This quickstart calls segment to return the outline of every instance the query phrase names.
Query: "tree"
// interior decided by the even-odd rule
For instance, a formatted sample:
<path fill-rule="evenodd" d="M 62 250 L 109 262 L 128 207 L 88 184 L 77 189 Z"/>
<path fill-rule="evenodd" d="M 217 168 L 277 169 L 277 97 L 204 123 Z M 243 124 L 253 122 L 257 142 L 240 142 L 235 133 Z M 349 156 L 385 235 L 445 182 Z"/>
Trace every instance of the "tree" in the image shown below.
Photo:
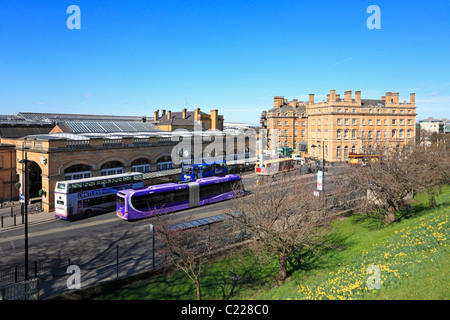
<path fill-rule="evenodd" d="M 164 215 L 157 214 L 151 220 L 154 227 L 154 231 L 157 236 L 163 243 L 163 247 L 159 252 L 163 254 L 166 258 L 166 263 L 168 267 L 175 266 L 177 270 L 182 270 L 195 285 L 197 298 L 200 301 L 202 297 L 201 282 L 200 278 L 211 255 L 212 250 L 218 248 L 218 239 L 222 231 L 222 228 L 208 226 L 188 227 L 181 223 L 175 223 L 172 215 Z"/>
<path fill-rule="evenodd" d="M 276 180 L 268 179 L 254 189 L 252 194 L 242 197 L 238 197 L 230 202 L 230 207 L 227 213 L 232 219 L 235 228 L 242 230 L 247 234 L 251 234 L 253 238 L 252 247 L 258 252 L 268 251 L 277 255 L 279 260 L 278 273 L 276 277 L 279 281 L 284 281 L 287 277 L 287 262 L 293 252 L 300 252 L 307 249 L 316 252 L 325 244 L 326 237 L 330 232 L 331 223 L 333 219 L 332 215 L 328 215 L 324 212 L 321 199 L 313 194 L 315 184 L 307 183 L 299 179 L 295 179 L 290 176 L 286 176 Z"/>
<path fill-rule="evenodd" d="M 411 144 L 396 148 L 389 148 L 384 145 L 380 144 L 373 150 L 372 155 L 377 155 L 380 157 L 368 157 L 367 165 L 364 167 L 353 168 L 344 175 L 341 183 L 346 185 L 349 190 L 359 190 L 365 192 L 367 196 L 360 209 L 366 213 L 377 211 L 384 216 L 383 225 L 391 224 L 397 220 L 396 213 L 405 206 L 408 200 L 412 198 L 417 192 L 436 187 L 441 184 L 448 182 L 448 157 L 444 158 L 444 153 L 431 152 L 425 145 L 415 145 Z"/>

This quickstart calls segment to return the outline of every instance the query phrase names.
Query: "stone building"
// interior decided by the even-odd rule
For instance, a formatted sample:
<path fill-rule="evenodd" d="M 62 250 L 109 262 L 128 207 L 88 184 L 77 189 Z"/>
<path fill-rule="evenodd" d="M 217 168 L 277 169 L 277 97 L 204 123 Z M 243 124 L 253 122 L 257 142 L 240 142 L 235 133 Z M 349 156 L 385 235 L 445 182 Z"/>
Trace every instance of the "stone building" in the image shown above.
<path fill-rule="evenodd" d="M 181 112 L 173 112 L 169 110 L 162 109 L 161 116 L 159 113 L 159 109 L 154 112 L 154 117 L 152 123 L 162 131 L 174 131 L 177 129 L 185 129 L 193 132 L 195 123 L 201 123 L 203 131 L 208 130 L 223 130 L 223 115 L 219 115 L 217 109 L 210 110 L 210 114 L 203 112 L 198 107 L 193 111 L 188 111 L 184 107 Z"/>
<path fill-rule="evenodd" d="M 44 135 L 33 135 L 20 138 L 2 138 L 0 143 L 10 145 L 7 150 L 12 158 L 11 167 L 14 172 L 14 182 L 21 181 L 24 173 L 20 161 L 26 157 L 29 162 L 27 166 L 28 176 L 28 183 L 27 198 L 39 197 L 39 190 L 43 190 L 42 202 L 44 211 L 50 211 L 54 209 L 54 191 L 56 182 L 60 181 L 129 172 L 143 172 L 146 185 L 157 183 L 160 177 L 165 177 L 175 182 L 181 178 L 180 163 L 174 163 L 172 158 L 173 154 L 183 155 L 180 161 L 191 162 L 194 155 L 202 162 L 225 158 L 231 164 L 230 160 L 250 158 L 249 150 L 251 141 L 249 137 L 244 139 L 242 144 L 234 137 L 222 139 L 223 142 L 220 153 L 211 147 L 212 135 L 224 135 L 220 132 L 193 132 L 179 136 L 174 132 L 146 131 L 148 132 L 78 133 L 56 133 Z M 180 147 L 181 142 L 186 138 L 189 142 Z M 9 185 L 5 183 L 3 190 L 9 189 Z M 88 125 L 93 125 L 91 121 Z"/>
<path fill-rule="evenodd" d="M 309 100 L 305 102 L 296 100 L 288 101 L 282 97 L 274 97 L 274 107 L 261 115 L 261 124 L 263 129 L 267 129 L 268 141 L 268 148 L 272 150 L 279 146 L 288 146 L 298 151 L 301 144 L 307 144 L 307 151 L 303 155 L 318 158 L 324 157 L 326 161 L 338 162 L 347 160 L 349 153 L 368 153 L 378 145 L 382 145 L 386 147 L 397 148 L 414 141 L 415 135 L 415 119 L 416 115 L 415 94 L 411 93 L 409 102 L 399 102 L 399 93 L 388 92 L 379 99 L 361 99 L 361 91 L 355 91 L 354 98 L 351 91 L 345 91 L 343 98 L 333 90 L 330 90 L 326 100 L 319 102 L 314 101 L 314 94 L 309 94 Z"/>

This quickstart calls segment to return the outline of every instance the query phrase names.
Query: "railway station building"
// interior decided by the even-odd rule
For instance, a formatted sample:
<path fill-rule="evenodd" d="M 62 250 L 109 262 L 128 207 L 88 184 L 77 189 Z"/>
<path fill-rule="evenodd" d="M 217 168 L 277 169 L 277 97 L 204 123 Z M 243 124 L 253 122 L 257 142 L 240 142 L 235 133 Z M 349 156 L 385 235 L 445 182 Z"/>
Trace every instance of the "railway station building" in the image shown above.
<path fill-rule="evenodd" d="M 205 129 L 206 125 L 202 126 L 200 122 L 196 123 L 197 131 L 184 127 L 182 131 L 163 131 L 150 121 L 136 121 L 76 120 L 64 119 L 64 121 L 55 126 L 51 133 L 24 136 L 19 138 L 0 138 L 5 151 L 12 157 L 10 174 L 14 171 L 14 179 L 8 179 L 12 183 L 23 181 L 25 169 L 20 160 L 28 159 L 27 170 L 28 174 L 27 199 L 41 197 L 44 211 L 52 211 L 54 207 L 54 190 L 57 181 L 68 180 L 129 172 L 143 172 L 145 185 L 171 181 L 179 181 L 181 177 L 181 163 L 172 159 L 174 151 L 180 155 L 183 163 L 191 163 L 195 152 L 200 152 L 199 159 L 204 162 L 226 158 L 227 163 L 237 164 L 236 160 L 243 159 L 246 163 L 255 155 L 250 153 L 251 145 L 254 141 L 254 136 L 249 135 L 244 138 L 244 143 L 238 142 L 240 133 L 226 133 L 219 130 L 198 130 L 199 127 Z M 222 147 L 217 155 L 210 143 L 222 135 Z M 214 122 L 207 122 L 207 127 L 222 126 L 223 122 Z M 189 141 L 189 147 L 185 142 L 181 148 L 180 141 Z M 200 147 L 195 145 L 195 141 L 200 141 Z M 227 140 L 224 135 L 233 136 Z M 9 184 L 2 189 L 11 188 Z M 21 185 L 20 193 L 24 192 Z"/>

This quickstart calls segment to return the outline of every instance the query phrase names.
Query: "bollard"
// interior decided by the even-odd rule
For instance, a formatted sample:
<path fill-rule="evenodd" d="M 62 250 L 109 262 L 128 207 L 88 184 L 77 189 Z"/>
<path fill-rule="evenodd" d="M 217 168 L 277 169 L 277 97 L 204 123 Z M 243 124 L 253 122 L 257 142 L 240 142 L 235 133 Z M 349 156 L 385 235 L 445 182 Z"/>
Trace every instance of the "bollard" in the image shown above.
<path fill-rule="evenodd" d="M 18 268 L 16 264 L 15 269 L 15 283 L 19 282 L 18 281 Z"/>
<path fill-rule="evenodd" d="M 14 226 L 16 226 L 16 215 L 14 213 Z"/>
<path fill-rule="evenodd" d="M 1 227 L 2 229 L 4 225 L 3 224 L 3 216 L 1 216 Z"/>
<path fill-rule="evenodd" d="M 11 217 L 13 217 L 13 207 L 11 207 Z"/>

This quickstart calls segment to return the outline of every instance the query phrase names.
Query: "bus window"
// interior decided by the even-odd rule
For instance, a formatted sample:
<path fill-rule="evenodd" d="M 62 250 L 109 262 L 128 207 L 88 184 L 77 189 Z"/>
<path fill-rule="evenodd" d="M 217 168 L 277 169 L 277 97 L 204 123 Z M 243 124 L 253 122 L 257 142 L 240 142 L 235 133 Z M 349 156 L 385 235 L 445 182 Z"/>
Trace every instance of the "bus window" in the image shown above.
<path fill-rule="evenodd" d="M 186 174 L 192 174 L 192 167 L 188 166 L 189 167 L 183 167 L 183 173 Z"/>
<path fill-rule="evenodd" d="M 65 183 L 58 183 L 57 185 L 57 189 L 65 189 L 65 185 L 66 187 Z"/>
<path fill-rule="evenodd" d="M 131 183 L 133 181 L 133 177 L 129 176 L 125 176 L 124 178 L 123 176 L 123 183 Z M 140 176 L 135 176 L 138 177 Z"/>

